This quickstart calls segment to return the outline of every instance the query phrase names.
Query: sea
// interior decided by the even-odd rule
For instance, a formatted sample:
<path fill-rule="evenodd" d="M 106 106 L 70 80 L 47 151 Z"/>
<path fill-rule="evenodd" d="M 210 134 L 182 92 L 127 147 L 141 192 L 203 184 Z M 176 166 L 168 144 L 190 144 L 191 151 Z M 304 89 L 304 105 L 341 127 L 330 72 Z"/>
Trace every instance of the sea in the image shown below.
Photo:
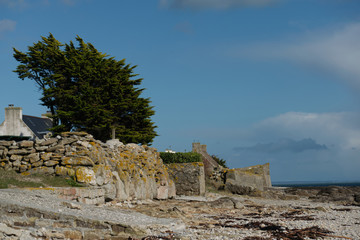
<path fill-rule="evenodd" d="M 347 182 L 327 181 L 280 181 L 278 182 L 274 181 L 276 182 L 272 182 L 272 186 L 277 187 L 317 187 L 336 186 L 360 186 L 360 181 L 352 182 Z"/>

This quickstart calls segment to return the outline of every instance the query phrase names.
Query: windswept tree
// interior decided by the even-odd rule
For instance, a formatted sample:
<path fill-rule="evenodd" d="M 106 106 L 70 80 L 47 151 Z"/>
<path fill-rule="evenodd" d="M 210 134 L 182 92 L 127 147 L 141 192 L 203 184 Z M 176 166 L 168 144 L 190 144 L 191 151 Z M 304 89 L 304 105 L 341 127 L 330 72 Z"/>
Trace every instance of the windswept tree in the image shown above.
<path fill-rule="evenodd" d="M 106 140 L 113 136 L 126 143 L 130 142 L 148 144 L 152 142 L 156 135 L 154 122 L 150 119 L 154 112 L 148 98 L 142 98 L 141 95 L 144 89 L 139 87 L 143 79 L 137 77 L 134 71 L 135 67 L 125 63 L 125 59 L 118 60 L 100 52 L 90 43 L 85 43 L 80 37 L 76 37 L 76 43 L 62 44 L 50 33 L 48 37 L 42 37 L 42 40 L 28 47 L 28 52 L 24 53 L 14 48 L 14 58 L 20 62 L 15 71 L 22 80 L 27 78 L 34 81 L 42 92 L 42 105 L 48 107 L 52 114 L 54 121 L 53 131 L 58 132 L 77 130 L 83 130 L 93 134 L 97 139 Z"/>

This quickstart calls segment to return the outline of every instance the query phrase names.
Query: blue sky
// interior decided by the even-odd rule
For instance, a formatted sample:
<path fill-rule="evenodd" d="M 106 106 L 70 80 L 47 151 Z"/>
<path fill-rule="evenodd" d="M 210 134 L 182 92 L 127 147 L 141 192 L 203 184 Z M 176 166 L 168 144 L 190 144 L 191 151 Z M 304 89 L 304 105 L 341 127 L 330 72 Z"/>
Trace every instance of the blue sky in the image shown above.
<path fill-rule="evenodd" d="M 270 162 L 272 181 L 298 180 L 319 181 L 360 181 L 360 65 L 360 1 L 356 0 L 121 0 L 98 1 L 94 0 L 0 0 L 0 108 L 4 109 L 9 103 L 22 107 L 24 114 L 39 116 L 47 110 L 39 104 L 41 95 L 32 81 L 21 81 L 13 71 L 18 64 L 12 57 L 12 47 L 22 51 L 51 32 L 63 44 L 75 39 L 76 35 L 91 43 L 100 51 L 138 66 L 135 71 L 143 78 L 144 96 L 150 97 L 156 113 L 153 118 L 157 126 L 158 135 L 152 145 L 162 151 L 169 147 L 176 151 L 191 151 L 191 145 L 195 140 L 208 145 L 208 152 L 227 160 L 229 167 L 242 167 Z M 4 111 L 0 109 L 0 121 L 4 120 Z"/>

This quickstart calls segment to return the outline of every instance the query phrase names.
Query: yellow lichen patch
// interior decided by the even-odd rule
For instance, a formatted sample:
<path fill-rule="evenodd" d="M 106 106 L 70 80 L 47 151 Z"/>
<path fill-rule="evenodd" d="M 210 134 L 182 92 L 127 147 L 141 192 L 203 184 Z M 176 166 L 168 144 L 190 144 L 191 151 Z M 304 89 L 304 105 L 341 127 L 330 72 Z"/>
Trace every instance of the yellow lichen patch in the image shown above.
<path fill-rule="evenodd" d="M 23 176 L 27 176 L 31 174 L 28 172 L 24 172 L 20 174 Z"/>
<path fill-rule="evenodd" d="M 94 171 L 85 167 L 79 167 L 76 171 L 76 178 L 78 182 L 92 184 L 96 183 L 96 180 Z"/>

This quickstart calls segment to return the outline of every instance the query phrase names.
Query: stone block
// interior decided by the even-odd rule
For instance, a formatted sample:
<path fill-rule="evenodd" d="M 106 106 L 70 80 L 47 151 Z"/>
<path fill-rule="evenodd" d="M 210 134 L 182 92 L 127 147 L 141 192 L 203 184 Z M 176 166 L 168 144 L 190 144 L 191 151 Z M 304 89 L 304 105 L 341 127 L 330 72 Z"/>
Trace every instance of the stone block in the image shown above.
<path fill-rule="evenodd" d="M 23 148 L 21 149 L 11 149 L 8 153 L 8 155 L 26 155 L 36 152 L 36 150 L 34 149 L 27 149 Z"/>
<path fill-rule="evenodd" d="M 36 168 L 42 166 L 43 165 L 43 161 L 41 160 L 42 161 L 38 161 L 31 164 L 32 169 L 33 168 Z"/>
<path fill-rule="evenodd" d="M 75 156 L 73 157 L 63 157 L 62 160 L 62 164 L 64 165 L 81 166 L 94 166 L 94 164 L 93 162 L 89 157 L 85 156 Z"/>
<path fill-rule="evenodd" d="M 55 169 L 55 174 L 59 176 L 68 176 L 69 174 L 68 175 L 69 171 L 69 168 L 68 168 L 61 166 L 56 166 Z"/>
<path fill-rule="evenodd" d="M 21 165 L 21 161 L 19 160 L 15 160 L 17 161 L 12 162 L 12 166 L 15 167 L 20 167 Z"/>
<path fill-rule="evenodd" d="M 28 171 L 29 173 L 34 174 L 34 173 L 47 175 L 51 175 L 55 173 L 55 172 L 54 168 L 48 167 L 35 167 L 37 168 L 33 168 Z"/>
<path fill-rule="evenodd" d="M 23 158 L 23 156 L 19 155 L 11 155 L 10 157 L 10 161 L 21 161 Z"/>
<path fill-rule="evenodd" d="M 1 149 L 0 152 L 0 157 L 6 157 L 8 153 L 8 149 L 6 147 L 5 149 Z"/>
<path fill-rule="evenodd" d="M 50 158 L 50 160 L 60 161 L 63 157 L 63 154 L 57 153 L 53 153 Z"/>
<path fill-rule="evenodd" d="M 16 141 L 10 141 L 0 140 L 0 146 L 10 147 L 11 146 L 16 143 L 14 142 Z"/>
<path fill-rule="evenodd" d="M 39 153 L 32 153 L 24 157 L 24 160 L 28 162 L 33 163 L 39 161 L 40 159 Z"/>
<path fill-rule="evenodd" d="M 51 157 L 53 153 L 41 153 L 41 156 L 40 156 L 42 160 L 46 161 L 50 160 Z"/>
<path fill-rule="evenodd" d="M 33 147 L 34 143 L 33 141 L 22 141 L 18 143 L 18 146 L 21 148 L 26 148 Z"/>
<path fill-rule="evenodd" d="M 44 151 L 49 147 L 47 146 L 35 146 L 35 149 L 38 151 Z"/>
<path fill-rule="evenodd" d="M 61 140 L 60 140 L 59 144 L 65 146 L 63 145 L 67 145 L 77 141 L 78 140 L 74 137 L 68 137 L 66 138 L 65 138 Z"/>
<path fill-rule="evenodd" d="M 49 139 L 39 143 L 40 146 L 48 146 L 53 144 L 57 142 L 59 140 L 56 138 L 51 138 Z"/>
<path fill-rule="evenodd" d="M 28 165 L 20 165 L 20 168 L 19 169 L 21 173 L 27 171 L 28 169 Z"/>
<path fill-rule="evenodd" d="M 58 161 L 50 160 L 47 161 L 46 162 L 45 160 L 44 165 L 48 167 L 57 165 L 60 163 Z"/>

